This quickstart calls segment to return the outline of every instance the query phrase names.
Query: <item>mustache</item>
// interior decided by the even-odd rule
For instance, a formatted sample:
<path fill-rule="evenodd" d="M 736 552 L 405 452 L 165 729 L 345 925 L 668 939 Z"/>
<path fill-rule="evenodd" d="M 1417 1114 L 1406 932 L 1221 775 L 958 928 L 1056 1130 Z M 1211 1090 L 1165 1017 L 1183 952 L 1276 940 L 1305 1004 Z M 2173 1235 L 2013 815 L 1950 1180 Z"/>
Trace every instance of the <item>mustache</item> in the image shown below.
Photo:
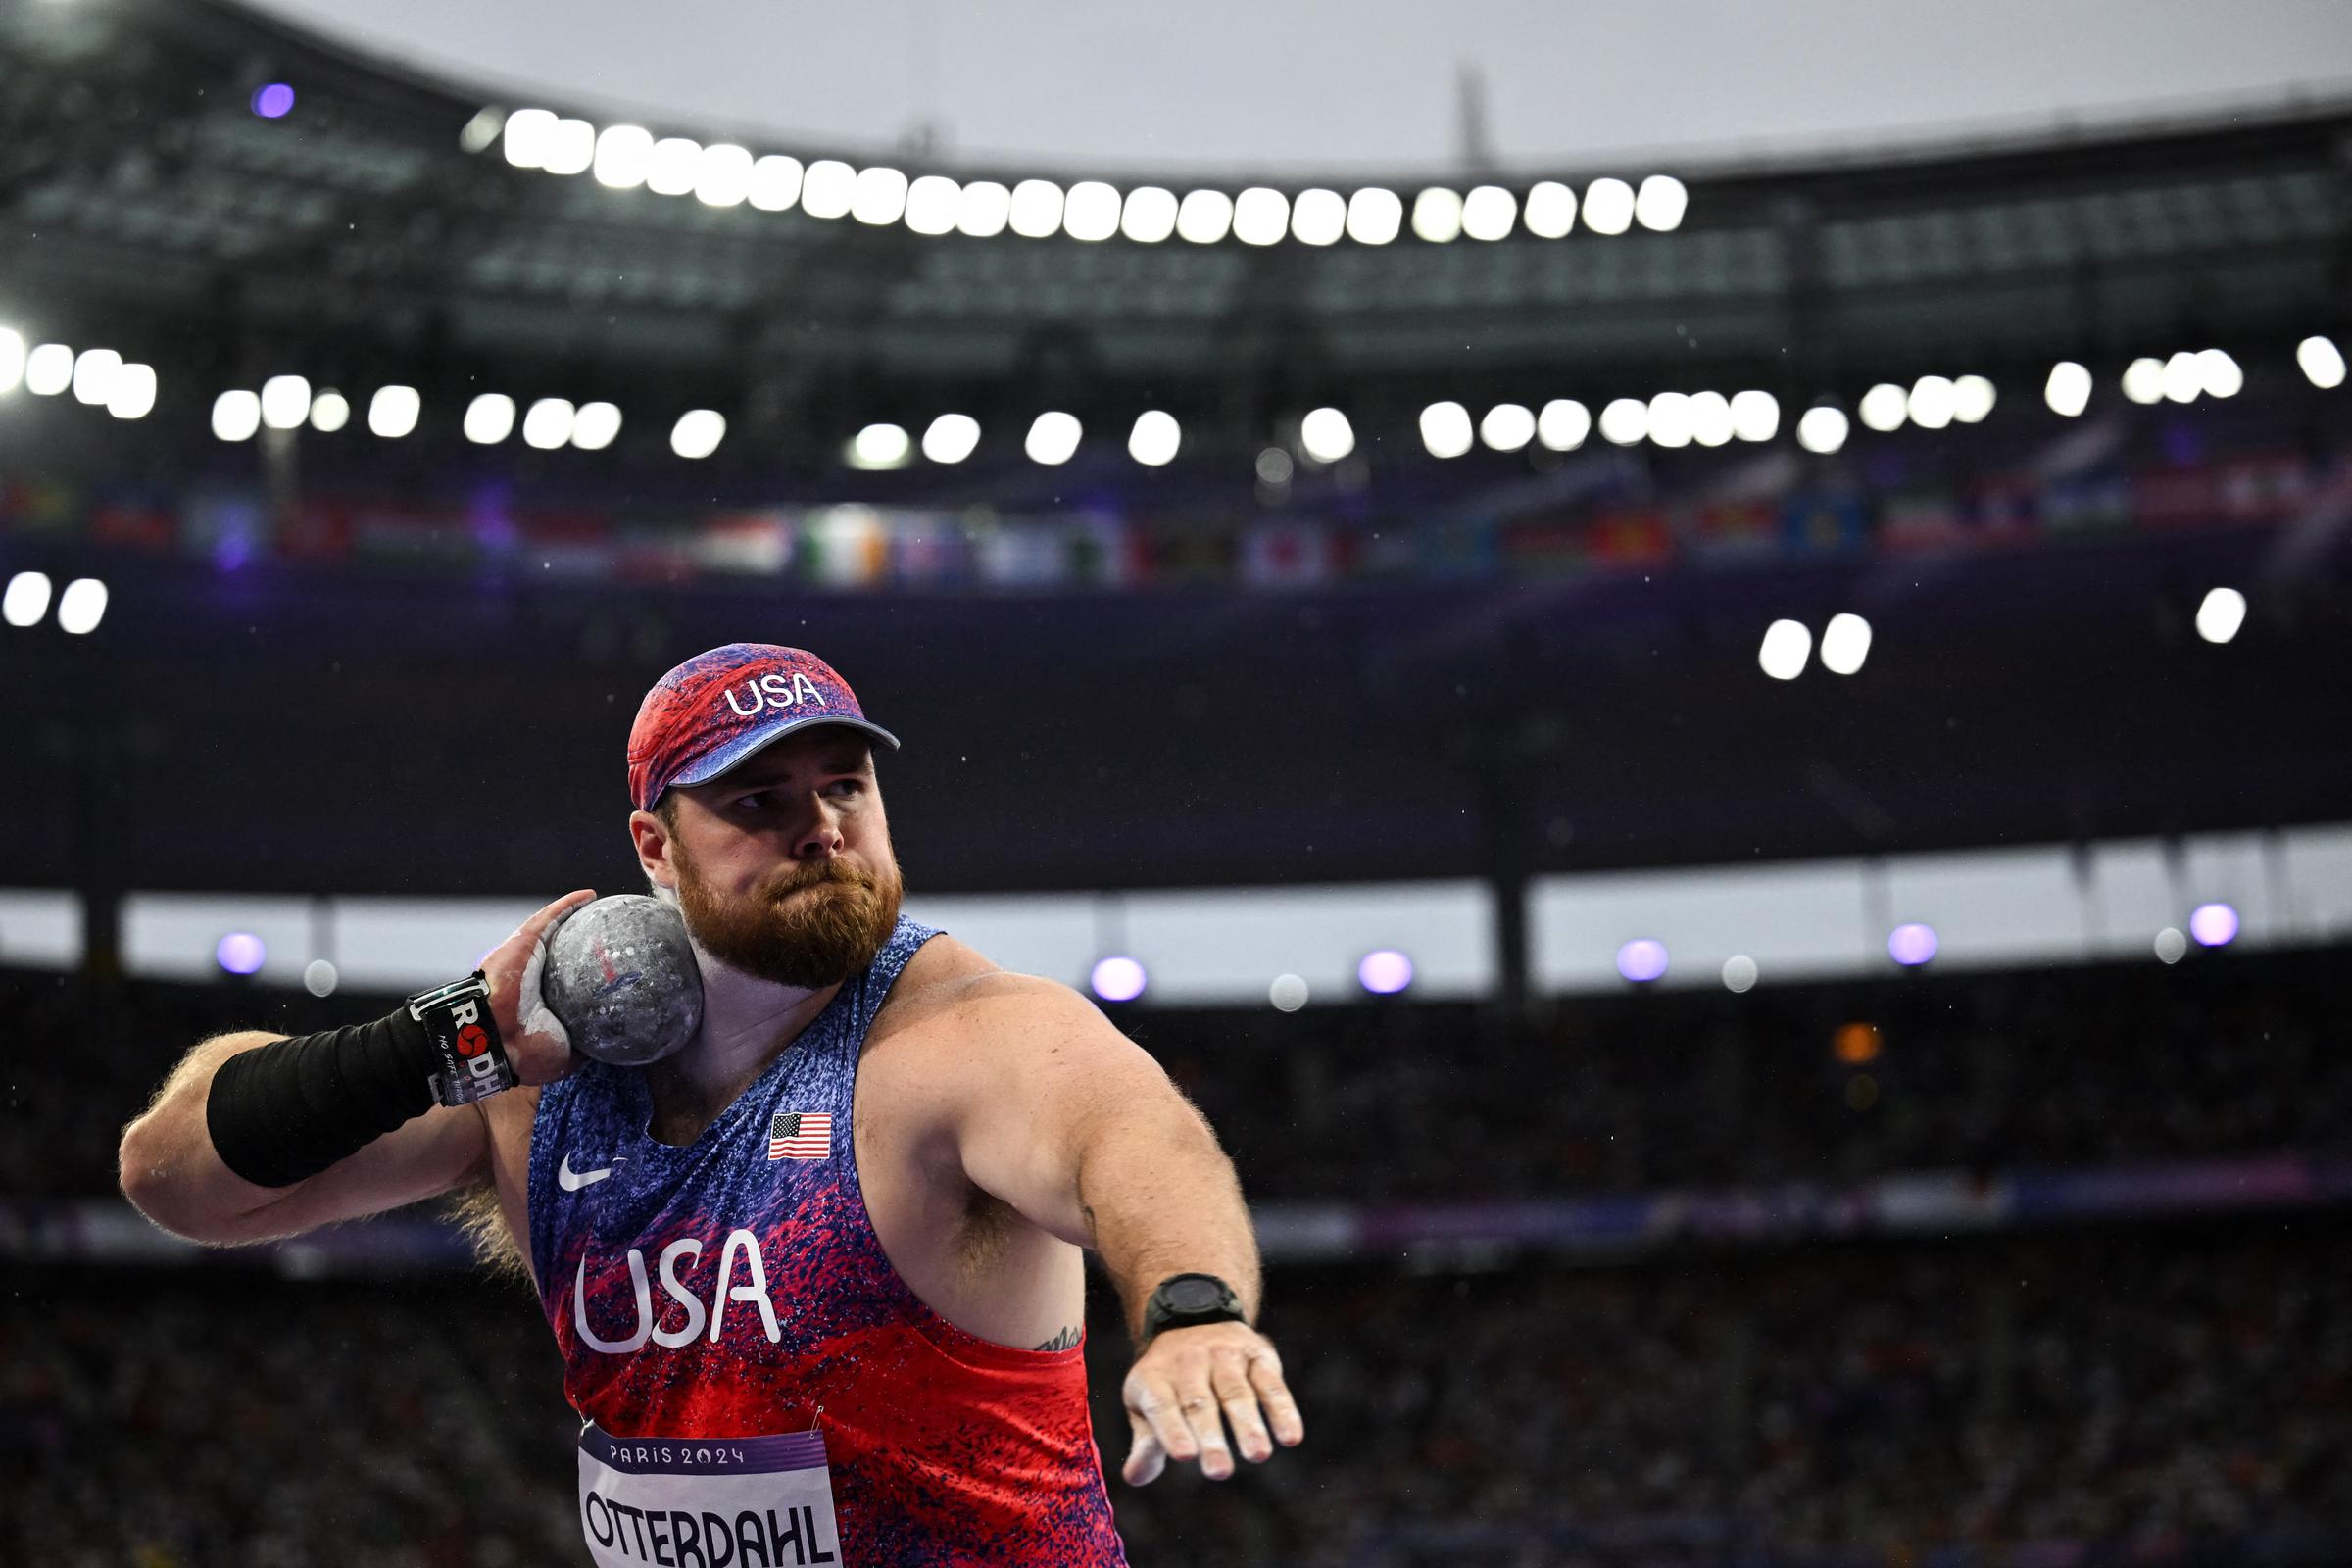
<path fill-rule="evenodd" d="M 879 885 L 874 877 L 845 860 L 834 858 L 784 867 L 761 888 L 762 896 L 770 902 L 778 902 L 799 891 L 825 886 L 839 886 L 872 892 Z"/>

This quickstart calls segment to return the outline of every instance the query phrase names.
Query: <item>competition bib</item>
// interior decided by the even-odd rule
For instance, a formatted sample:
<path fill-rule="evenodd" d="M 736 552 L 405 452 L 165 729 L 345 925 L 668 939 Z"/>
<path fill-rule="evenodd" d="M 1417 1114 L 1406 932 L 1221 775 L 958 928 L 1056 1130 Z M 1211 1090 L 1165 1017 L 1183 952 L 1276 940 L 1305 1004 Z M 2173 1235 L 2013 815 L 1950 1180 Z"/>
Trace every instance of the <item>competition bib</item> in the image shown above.
<path fill-rule="evenodd" d="M 600 1568 L 804 1568 L 840 1562 L 840 1550 L 824 1445 L 818 1431 L 740 1440 L 615 1439 L 590 1422 L 581 1433 L 578 1463 L 580 1515 L 591 1557 Z"/>

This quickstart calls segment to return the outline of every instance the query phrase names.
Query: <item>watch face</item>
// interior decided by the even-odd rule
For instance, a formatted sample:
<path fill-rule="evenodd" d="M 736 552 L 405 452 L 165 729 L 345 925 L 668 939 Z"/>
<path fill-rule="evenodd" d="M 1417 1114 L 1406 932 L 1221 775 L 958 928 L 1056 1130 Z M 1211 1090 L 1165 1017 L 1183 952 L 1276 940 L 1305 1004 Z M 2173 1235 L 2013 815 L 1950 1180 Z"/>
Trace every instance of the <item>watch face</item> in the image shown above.
<path fill-rule="evenodd" d="M 1214 1283 L 1200 1279 L 1187 1279 L 1173 1282 L 1165 1288 L 1164 1296 L 1168 1306 L 1175 1310 L 1189 1312 L 1213 1309 L 1221 1305 L 1221 1293 Z"/>

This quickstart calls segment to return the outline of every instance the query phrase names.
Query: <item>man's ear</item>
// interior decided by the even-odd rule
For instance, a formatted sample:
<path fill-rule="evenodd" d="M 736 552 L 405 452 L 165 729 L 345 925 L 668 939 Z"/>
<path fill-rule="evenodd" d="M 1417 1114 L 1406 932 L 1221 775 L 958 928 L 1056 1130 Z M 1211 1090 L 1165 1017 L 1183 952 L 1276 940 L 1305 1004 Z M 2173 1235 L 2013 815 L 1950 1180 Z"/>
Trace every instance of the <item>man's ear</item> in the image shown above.
<path fill-rule="evenodd" d="M 656 897 L 675 898 L 676 867 L 670 856 L 670 830 L 656 814 L 643 810 L 634 810 L 628 820 L 629 829 L 641 865 Z"/>

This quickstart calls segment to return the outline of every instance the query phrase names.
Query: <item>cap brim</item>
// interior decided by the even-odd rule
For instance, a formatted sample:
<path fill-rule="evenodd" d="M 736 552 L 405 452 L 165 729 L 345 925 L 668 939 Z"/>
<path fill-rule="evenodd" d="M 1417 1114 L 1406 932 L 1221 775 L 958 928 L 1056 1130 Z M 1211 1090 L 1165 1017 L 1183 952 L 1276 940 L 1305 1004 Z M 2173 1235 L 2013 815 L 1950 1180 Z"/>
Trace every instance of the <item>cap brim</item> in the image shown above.
<path fill-rule="evenodd" d="M 689 787 L 714 781 L 777 741 L 800 731 L 822 725 L 848 727 L 869 735 L 896 750 L 902 744 L 890 732 L 867 720 L 830 715 L 788 718 L 741 735 L 714 751 L 669 781 L 665 788 Z"/>

